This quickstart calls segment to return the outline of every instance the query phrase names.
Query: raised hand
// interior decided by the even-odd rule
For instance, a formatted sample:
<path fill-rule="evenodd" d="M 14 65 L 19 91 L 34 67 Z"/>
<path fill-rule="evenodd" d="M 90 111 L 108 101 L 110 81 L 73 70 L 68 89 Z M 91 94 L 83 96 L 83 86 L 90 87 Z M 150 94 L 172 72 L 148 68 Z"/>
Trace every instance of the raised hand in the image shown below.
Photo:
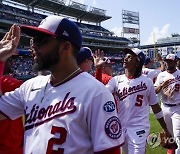
<path fill-rule="evenodd" d="M 0 42 L 0 61 L 5 62 L 8 58 L 12 56 L 16 49 L 18 45 L 20 38 L 20 27 L 16 25 L 14 25 L 10 28 L 9 33 L 8 31 Z"/>
<path fill-rule="evenodd" d="M 94 58 L 94 66 L 97 68 L 102 68 L 104 66 L 105 62 L 103 59 L 104 57 L 104 51 L 99 49 L 95 51 Z"/>

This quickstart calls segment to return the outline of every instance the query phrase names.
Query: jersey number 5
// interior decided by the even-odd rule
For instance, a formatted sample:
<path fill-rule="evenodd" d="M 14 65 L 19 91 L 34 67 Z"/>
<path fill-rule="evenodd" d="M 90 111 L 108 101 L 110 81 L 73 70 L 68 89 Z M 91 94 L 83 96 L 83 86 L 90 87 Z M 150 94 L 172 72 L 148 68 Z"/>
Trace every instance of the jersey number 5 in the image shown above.
<path fill-rule="evenodd" d="M 139 106 L 138 107 L 142 106 L 142 101 L 143 103 L 142 99 L 143 101 L 143 95 L 137 95 L 136 100 L 135 106 Z"/>
<path fill-rule="evenodd" d="M 59 133 L 60 135 L 60 137 L 58 138 L 52 138 L 49 140 L 47 149 L 46 154 L 62 154 L 64 153 L 64 149 L 62 148 L 58 148 L 58 150 L 53 150 L 53 146 L 54 144 L 59 145 L 63 144 L 66 140 L 67 132 L 65 128 L 61 127 L 52 126 L 51 133 L 52 134 L 54 134 Z"/>

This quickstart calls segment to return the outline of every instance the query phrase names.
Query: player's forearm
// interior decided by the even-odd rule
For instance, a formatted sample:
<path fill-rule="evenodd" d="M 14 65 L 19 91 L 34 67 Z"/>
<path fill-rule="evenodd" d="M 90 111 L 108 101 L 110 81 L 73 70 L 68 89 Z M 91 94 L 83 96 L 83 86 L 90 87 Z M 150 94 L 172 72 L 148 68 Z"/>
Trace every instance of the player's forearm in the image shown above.
<path fill-rule="evenodd" d="M 162 85 L 158 85 L 160 86 L 155 87 L 155 91 L 157 95 L 162 89 Z"/>
<path fill-rule="evenodd" d="M 165 132 L 168 132 L 167 126 L 165 122 L 163 117 L 159 119 L 157 119 L 162 128 Z"/>
<path fill-rule="evenodd" d="M 151 106 L 152 108 L 152 110 L 155 116 L 162 128 L 166 131 L 167 131 L 167 127 L 165 122 L 164 119 L 163 114 L 161 108 L 158 103 L 156 104 Z"/>

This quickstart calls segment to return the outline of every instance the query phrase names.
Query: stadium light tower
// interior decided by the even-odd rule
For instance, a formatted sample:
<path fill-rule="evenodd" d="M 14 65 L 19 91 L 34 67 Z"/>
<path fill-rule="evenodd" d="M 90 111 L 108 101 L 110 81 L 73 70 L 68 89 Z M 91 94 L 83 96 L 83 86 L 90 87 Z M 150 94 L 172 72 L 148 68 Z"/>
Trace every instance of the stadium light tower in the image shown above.
<path fill-rule="evenodd" d="M 131 36 L 134 36 L 132 37 L 127 38 L 132 41 L 133 45 L 137 44 L 138 47 L 140 44 L 140 27 L 139 16 L 139 12 L 128 11 L 126 10 L 122 10 L 122 23 L 123 27 L 122 32 L 122 36 L 125 37 L 124 35 L 127 34 Z M 128 27 L 127 25 L 128 23 Z"/>

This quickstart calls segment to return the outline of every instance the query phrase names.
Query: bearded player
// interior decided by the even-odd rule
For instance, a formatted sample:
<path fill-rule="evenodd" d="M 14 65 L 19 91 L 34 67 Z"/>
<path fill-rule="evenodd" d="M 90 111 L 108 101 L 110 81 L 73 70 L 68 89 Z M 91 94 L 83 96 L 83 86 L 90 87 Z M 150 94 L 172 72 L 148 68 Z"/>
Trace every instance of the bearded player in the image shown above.
<path fill-rule="evenodd" d="M 25 82 L 16 90 L 5 95 L 0 98 L 0 108 L 2 115 L 0 117 L 1 120 L 7 118 L 15 119 L 21 116 L 25 113 L 25 126 L 24 149 L 24 153 L 43 154 L 45 153 L 50 154 L 56 153 L 65 154 L 90 154 L 94 153 L 101 154 L 105 154 L 109 153 L 114 154 L 120 153 L 120 146 L 122 138 L 122 133 L 120 121 L 117 115 L 114 100 L 112 94 L 106 89 L 104 85 L 96 80 L 96 79 L 86 72 L 82 72 L 78 66 L 76 60 L 76 56 L 82 44 L 82 36 L 76 24 L 69 20 L 58 16 L 49 16 L 44 19 L 38 27 L 28 26 L 21 26 L 21 30 L 32 37 L 31 45 L 37 70 L 49 70 L 52 74 L 45 76 L 39 76 L 31 79 Z M 10 52 L 4 52 L 7 54 L 0 54 L 0 61 L 4 60 Z"/>
<path fill-rule="evenodd" d="M 170 132 L 174 137 L 177 142 L 178 146 L 178 147 L 176 150 L 176 154 L 179 154 L 180 152 L 180 107 L 180 70 L 177 70 L 176 65 L 177 67 L 177 61 L 178 59 L 176 55 L 174 54 L 168 54 L 165 59 L 166 67 L 167 70 L 163 72 L 162 72 L 158 75 L 157 80 L 155 83 L 155 85 L 156 93 L 160 93 L 162 96 L 162 109 L 165 119 L 167 126 Z M 171 150 L 168 150 L 168 152 L 172 154 L 175 153 Z"/>

